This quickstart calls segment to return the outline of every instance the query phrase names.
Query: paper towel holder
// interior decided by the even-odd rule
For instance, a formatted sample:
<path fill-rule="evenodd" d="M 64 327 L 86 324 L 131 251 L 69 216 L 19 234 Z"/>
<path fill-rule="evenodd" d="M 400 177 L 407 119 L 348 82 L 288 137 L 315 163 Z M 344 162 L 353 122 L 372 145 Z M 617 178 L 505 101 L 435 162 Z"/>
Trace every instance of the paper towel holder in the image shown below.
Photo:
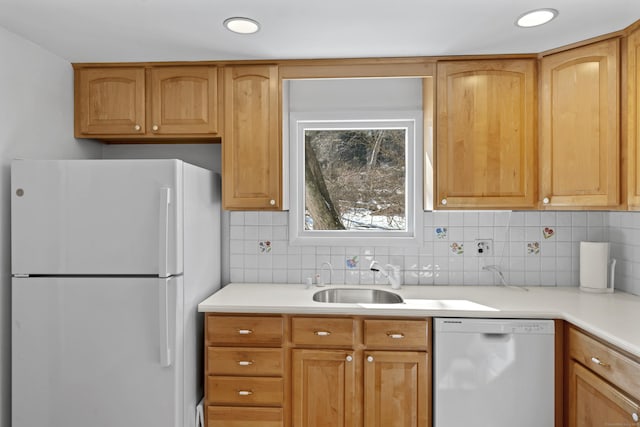
<path fill-rule="evenodd" d="M 609 259 L 610 249 L 610 244 L 605 242 L 580 242 L 580 290 L 593 293 L 610 293 L 614 292 L 615 268 L 617 260 L 614 258 Z M 583 257 L 585 249 L 591 256 L 591 260 L 589 257 Z M 595 254 L 595 259 L 592 258 Z"/>

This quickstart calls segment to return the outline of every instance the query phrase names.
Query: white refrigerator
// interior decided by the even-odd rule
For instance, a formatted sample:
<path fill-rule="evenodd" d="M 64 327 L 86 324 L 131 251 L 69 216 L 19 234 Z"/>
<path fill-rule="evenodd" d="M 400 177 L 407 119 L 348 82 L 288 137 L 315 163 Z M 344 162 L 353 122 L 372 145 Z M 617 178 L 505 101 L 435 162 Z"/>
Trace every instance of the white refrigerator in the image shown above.
<path fill-rule="evenodd" d="M 12 427 L 194 427 L 196 423 L 196 406 L 203 395 L 203 322 L 196 305 L 220 287 L 220 178 L 210 171 L 176 160 L 16 160 L 11 164 L 12 324 Z"/>

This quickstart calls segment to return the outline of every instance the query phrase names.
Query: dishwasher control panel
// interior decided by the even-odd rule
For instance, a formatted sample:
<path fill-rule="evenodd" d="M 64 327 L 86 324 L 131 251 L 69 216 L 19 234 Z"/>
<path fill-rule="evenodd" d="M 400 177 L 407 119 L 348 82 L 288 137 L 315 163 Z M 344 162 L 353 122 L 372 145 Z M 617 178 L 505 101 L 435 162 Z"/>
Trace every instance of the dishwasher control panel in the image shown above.
<path fill-rule="evenodd" d="M 434 324 L 435 331 L 449 332 L 454 333 L 477 333 L 500 334 L 507 334 L 511 333 L 518 334 L 555 334 L 554 320 L 518 319 L 488 319 L 466 318 L 439 318 Z"/>

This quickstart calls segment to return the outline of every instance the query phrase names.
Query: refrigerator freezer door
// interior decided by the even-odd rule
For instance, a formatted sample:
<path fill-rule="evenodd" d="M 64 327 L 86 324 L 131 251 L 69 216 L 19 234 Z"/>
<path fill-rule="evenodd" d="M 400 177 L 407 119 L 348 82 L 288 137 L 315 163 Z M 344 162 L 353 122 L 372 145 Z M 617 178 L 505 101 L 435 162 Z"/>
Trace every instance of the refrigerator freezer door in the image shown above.
<path fill-rule="evenodd" d="M 182 401 L 183 387 L 183 362 L 181 353 L 174 350 L 182 346 L 182 281 L 180 277 L 171 279 L 145 278 L 12 278 L 12 297 L 12 427 L 87 427 L 138 427 L 143 426 L 166 427 L 185 427 Z M 168 345 L 173 357 L 168 367 L 162 365 L 161 355 L 165 350 L 164 345 Z M 159 340 L 161 325 L 166 318 L 169 329 L 167 344 Z M 167 313 L 160 313 L 159 302 L 166 297 Z M 166 296 L 160 297 L 160 291 L 166 291 Z"/>
<path fill-rule="evenodd" d="M 163 277 L 182 273 L 182 194 L 183 162 L 176 160 L 17 160 L 12 163 L 12 273 L 35 275 L 156 275 Z"/>

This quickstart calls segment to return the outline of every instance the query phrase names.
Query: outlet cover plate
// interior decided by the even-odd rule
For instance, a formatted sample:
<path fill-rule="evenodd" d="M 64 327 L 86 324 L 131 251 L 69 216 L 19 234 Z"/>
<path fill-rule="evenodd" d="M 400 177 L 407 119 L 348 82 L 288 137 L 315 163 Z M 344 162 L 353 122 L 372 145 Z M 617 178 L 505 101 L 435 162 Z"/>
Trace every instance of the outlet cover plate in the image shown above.
<path fill-rule="evenodd" d="M 474 251 L 477 256 L 484 256 L 484 257 L 493 255 L 493 239 L 487 239 L 475 239 Z"/>

